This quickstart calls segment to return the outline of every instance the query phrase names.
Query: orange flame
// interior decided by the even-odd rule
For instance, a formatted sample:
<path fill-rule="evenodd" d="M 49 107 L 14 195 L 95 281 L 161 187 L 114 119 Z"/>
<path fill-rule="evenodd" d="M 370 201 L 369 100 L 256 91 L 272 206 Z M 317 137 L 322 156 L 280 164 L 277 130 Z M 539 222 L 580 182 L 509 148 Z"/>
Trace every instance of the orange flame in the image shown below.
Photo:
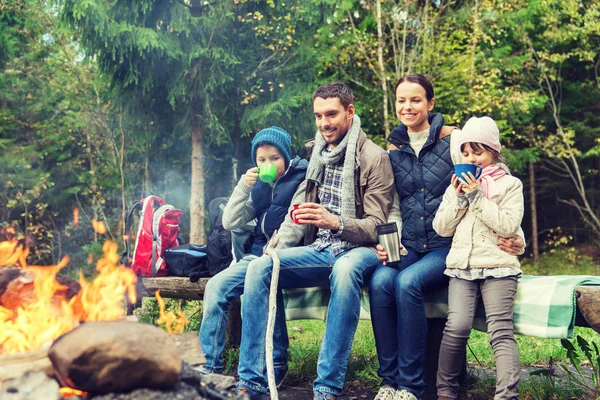
<path fill-rule="evenodd" d="M 102 235 L 106 233 L 106 227 L 103 221 L 99 221 L 94 218 L 92 218 L 92 225 L 95 232 Z"/>
<path fill-rule="evenodd" d="M 27 266 L 22 248 L 18 258 L 18 263 L 24 270 L 34 274 L 33 290 L 30 296 L 22 296 L 18 305 L 8 308 L 1 306 L 8 293 L 5 293 L 0 299 L 0 354 L 7 354 L 37 349 L 76 327 L 82 321 L 116 320 L 125 316 L 123 301 L 126 292 L 130 293 L 130 300 L 135 303 L 135 282 L 137 278 L 131 270 L 118 264 L 117 244 L 108 241 L 103 245 L 104 256 L 97 264 L 98 276 L 90 283 L 80 273 L 80 282 L 81 288 L 78 294 L 67 300 L 64 294 L 66 288 L 54 279 L 60 269 L 67 265 L 69 260 L 66 256 L 58 265 L 49 267 Z M 0 260 L 13 261 L 19 249 L 13 242 L 0 242 Z"/>
<path fill-rule="evenodd" d="M 160 326 L 164 326 L 166 330 L 169 334 L 176 333 L 180 333 L 184 331 L 185 326 L 189 321 L 185 316 L 182 311 L 178 310 L 177 315 L 172 311 L 165 312 L 165 303 L 164 299 L 160 295 L 160 290 L 157 290 L 155 294 L 159 306 L 160 312 L 160 316 L 156 323 Z"/>
<path fill-rule="evenodd" d="M 79 210 L 78 208 L 74 208 L 73 210 L 73 214 L 74 218 L 73 223 L 74 226 L 77 226 L 79 222 Z"/>
<path fill-rule="evenodd" d="M 75 389 L 68 387 L 62 387 L 58 390 L 62 398 L 67 398 L 75 396 L 78 396 L 86 398 L 87 396 L 87 392 L 85 392 Z"/>
<path fill-rule="evenodd" d="M 29 249 L 24 248 L 24 246 L 20 244 L 16 238 L 14 238 L 8 241 L 0 242 L 0 267 L 7 266 L 26 266 L 26 258 L 29 253 Z"/>

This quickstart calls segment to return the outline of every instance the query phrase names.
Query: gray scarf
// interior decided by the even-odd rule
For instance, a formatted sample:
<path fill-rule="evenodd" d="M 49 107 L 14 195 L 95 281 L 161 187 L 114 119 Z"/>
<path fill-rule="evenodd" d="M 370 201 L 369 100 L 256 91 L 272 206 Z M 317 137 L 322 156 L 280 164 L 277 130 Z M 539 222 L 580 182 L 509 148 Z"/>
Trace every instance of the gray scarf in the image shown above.
<path fill-rule="evenodd" d="M 325 165 L 336 165 L 340 160 L 344 159 L 342 178 L 342 202 L 341 213 L 342 217 L 351 218 L 356 218 L 354 182 L 354 174 L 357 142 L 361 128 L 359 115 L 354 115 L 351 128 L 340 143 L 331 151 L 324 153 L 324 151 L 328 145 L 318 130 L 315 139 L 315 143 L 314 147 L 307 171 L 306 178 L 312 180 L 317 181 L 320 186 L 323 182 L 323 174 Z"/>

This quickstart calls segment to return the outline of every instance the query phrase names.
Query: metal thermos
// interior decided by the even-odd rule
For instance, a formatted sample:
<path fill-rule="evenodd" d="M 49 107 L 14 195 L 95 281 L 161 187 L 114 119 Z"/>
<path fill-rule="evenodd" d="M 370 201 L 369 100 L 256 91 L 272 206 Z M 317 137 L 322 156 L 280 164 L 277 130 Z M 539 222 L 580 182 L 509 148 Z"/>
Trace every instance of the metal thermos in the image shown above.
<path fill-rule="evenodd" d="M 386 261 L 388 265 L 398 263 L 401 259 L 400 249 L 400 245 L 397 225 L 394 221 L 390 223 L 376 225 L 376 227 L 379 243 L 383 246 L 388 257 Z"/>

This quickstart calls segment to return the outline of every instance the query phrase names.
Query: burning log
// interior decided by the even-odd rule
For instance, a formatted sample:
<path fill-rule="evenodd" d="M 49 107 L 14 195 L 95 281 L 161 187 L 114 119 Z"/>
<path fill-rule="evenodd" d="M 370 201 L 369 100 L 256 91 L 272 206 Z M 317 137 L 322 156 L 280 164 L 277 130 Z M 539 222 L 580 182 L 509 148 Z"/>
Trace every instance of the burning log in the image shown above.
<path fill-rule="evenodd" d="M 0 355 L 0 383 L 6 380 L 19 377 L 28 371 L 44 372 L 48 375 L 52 375 L 54 370 L 47 354 L 49 346 L 40 349 L 12 354 Z"/>
<path fill-rule="evenodd" d="M 34 301 L 34 283 L 36 275 L 33 269 L 26 269 L 15 267 L 2 267 L 0 270 L 0 305 L 8 309 L 15 309 L 25 303 L 30 303 Z M 54 293 L 54 298 L 53 303 L 57 304 L 63 300 L 69 300 L 74 296 L 79 293 L 81 286 L 79 283 L 63 275 L 56 275 L 55 279 L 62 287 Z"/>

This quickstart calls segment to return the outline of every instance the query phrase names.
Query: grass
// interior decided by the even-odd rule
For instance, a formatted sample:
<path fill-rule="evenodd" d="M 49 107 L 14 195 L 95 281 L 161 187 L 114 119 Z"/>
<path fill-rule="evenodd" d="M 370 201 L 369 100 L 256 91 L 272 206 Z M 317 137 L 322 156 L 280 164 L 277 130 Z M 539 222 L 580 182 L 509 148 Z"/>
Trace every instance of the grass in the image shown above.
<path fill-rule="evenodd" d="M 288 331 L 290 339 L 289 356 L 289 371 L 286 385 L 295 386 L 306 385 L 316 379 L 316 365 L 326 322 L 317 320 L 288 321 Z M 378 387 L 380 380 L 377 373 L 378 365 L 372 328 L 370 321 L 360 321 L 355 337 L 346 379 L 346 387 Z M 583 256 L 573 249 L 564 248 L 542 255 L 539 262 L 534 265 L 528 260 L 522 261 L 522 268 L 525 274 L 536 275 L 599 275 L 600 266 L 589 257 Z M 556 363 L 568 364 L 566 353 L 558 339 L 546 339 L 534 337 L 516 336 L 521 362 L 525 366 L 539 367 L 541 371 L 549 365 Z M 581 390 L 568 381 L 557 382 L 554 377 L 534 376 L 521 382 L 520 395 L 521 400 L 587 399 Z M 493 370 L 495 362 L 492 350 L 486 333 L 473 330 L 469 342 L 470 349 L 467 353 L 468 368 Z M 468 400 L 481 400 L 493 398 L 495 378 L 491 375 L 474 380 L 468 384 Z M 168 308 L 182 307 L 186 315 L 191 318 L 186 330 L 198 330 L 202 303 L 168 300 Z M 155 323 L 157 315 L 156 301 L 146 300 L 139 316 L 143 322 Z M 226 373 L 235 372 L 239 356 L 239 349 L 228 348 L 224 356 Z M 591 329 L 576 327 L 575 334 L 580 335 L 588 341 L 600 344 L 600 335 Z"/>

